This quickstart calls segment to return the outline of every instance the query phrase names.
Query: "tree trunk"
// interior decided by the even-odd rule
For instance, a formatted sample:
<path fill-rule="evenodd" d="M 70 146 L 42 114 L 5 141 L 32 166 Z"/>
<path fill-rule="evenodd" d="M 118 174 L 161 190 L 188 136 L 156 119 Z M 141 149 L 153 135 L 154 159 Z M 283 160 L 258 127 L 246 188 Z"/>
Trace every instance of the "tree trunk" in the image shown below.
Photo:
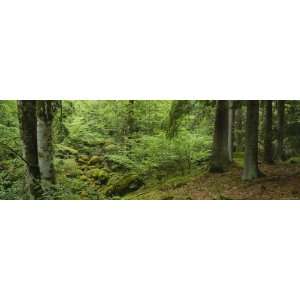
<path fill-rule="evenodd" d="M 264 119 L 264 162 L 270 164 L 274 163 L 273 162 L 273 155 L 272 136 L 272 118 L 273 114 L 272 105 L 272 100 L 267 100 L 269 101 L 265 101 L 265 105 L 264 114 L 265 112 Z"/>
<path fill-rule="evenodd" d="M 128 105 L 128 118 L 127 122 L 128 128 L 128 136 L 130 136 L 134 133 L 135 129 L 134 111 L 134 106 L 135 102 L 134 100 L 129 100 Z"/>
<path fill-rule="evenodd" d="M 242 108 L 241 103 L 239 103 L 236 109 L 235 120 L 235 139 L 236 151 L 239 152 L 244 151 L 244 146 L 242 142 L 243 138 L 243 131 L 242 133 L 243 127 L 243 112 Z"/>
<path fill-rule="evenodd" d="M 27 165 L 26 180 L 26 184 L 31 198 L 36 199 L 41 199 L 43 192 L 40 183 L 40 172 L 38 158 L 37 135 L 36 103 L 36 101 L 28 100 L 29 101 L 22 100 L 18 100 L 18 114 L 20 130 L 20 133 L 23 145 L 23 154 Z"/>
<path fill-rule="evenodd" d="M 232 100 L 231 100 L 227 102 L 229 107 L 228 112 L 228 149 L 229 161 L 232 162 L 233 160 L 233 134 L 234 116 L 234 104 Z"/>
<path fill-rule="evenodd" d="M 216 109 L 215 128 L 214 137 L 213 154 L 211 163 L 210 168 L 210 172 L 224 172 L 228 166 L 230 162 L 228 148 L 228 101 L 222 100 L 218 100 Z"/>
<path fill-rule="evenodd" d="M 284 134 L 285 128 L 285 100 L 282 100 L 278 101 L 278 129 L 277 144 L 278 142 L 277 149 L 277 159 L 281 160 L 279 161 L 284 161 L 286 157 L 285 158 L 284 145 L 284 138 L 285 132 Z"/>
<path fill-rule="evenodd" d="M 39 162 L 41 174 L 42 179 L 47 181 L 53 184 L 55 183 L 55 173 L 53 159 L 53 153 L 52 130 L 52 126 L 54 117 L 55 103 L 56 102 L 49 100 L 45 101 L 37 101 L 37 134 L 38 146 Z"/>
<path fill-rule="evenodd" d="M 247 109 L 246 132 L 246 145 L 244 163 L 244 168 L 242 178 L 244 180 L 251 180 L 257 178 L 261 174 L 258 168 L 258 136 L 259 114 L 259 101 L 255 100 L 247 100 Z"/>

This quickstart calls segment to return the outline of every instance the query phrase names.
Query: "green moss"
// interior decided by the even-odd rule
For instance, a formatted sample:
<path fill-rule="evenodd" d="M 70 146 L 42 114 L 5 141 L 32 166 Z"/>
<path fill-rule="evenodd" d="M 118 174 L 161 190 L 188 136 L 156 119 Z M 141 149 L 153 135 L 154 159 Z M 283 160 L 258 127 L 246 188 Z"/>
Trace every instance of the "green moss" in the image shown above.
<path fill-rule="evenodd" d="M 57 156 L 61 158 L 67 158 L 72 156 L 76 156 L 78 155 L 78 151 L 77 150 L 67 146 L 59 144 L 57 144 L 56 147 L 56 151 L 55 151 Z"/>
<path fill-rule="evenodd" d="M 72 178 L 81 176 L 82 174 L 82 172 L 76 162 L 75 159 L 71 158 L 69 158 L 62 161 L 62 164 L 58 171 L 63 176 Z"/>
<path fill-rule="evenodd" d="M 105 190 L 105 195 L 111 197 L 111 196 L 115 196 L 117 195 L 122 196 L 129 193 L 137 190 L 143 185 L 143 181 L 138 175 L 134 174 L 129 174 L 131 175 L 126 175 L 122 177 L 118 177 L 118 176 L 111 179 L 108 186 Z"/>
<path fill-rule="evenodd" d="M 300 164 L 300 157 L 294 157 L 290 158 L 287 162 L 289 164 Z"/>
<path fill-rule="evenodd" d="M 90 165 L 97 165 L 102 164 L 103 160 L 103 158 L 99 156 L 93 155 L 95 156 L 92 156 L 88 163 Z"/>
<path fill-rule="evenodd" d="M 99 169 L 95 168 L 96 169 L 92 169 L 86 172 L 86 176 L 91 178 L 98 182 L 97 183 L 101 184 L 105 184 L 107 183 L 109 179 L 109 175 L 107 171 L 103 169 Z"/>

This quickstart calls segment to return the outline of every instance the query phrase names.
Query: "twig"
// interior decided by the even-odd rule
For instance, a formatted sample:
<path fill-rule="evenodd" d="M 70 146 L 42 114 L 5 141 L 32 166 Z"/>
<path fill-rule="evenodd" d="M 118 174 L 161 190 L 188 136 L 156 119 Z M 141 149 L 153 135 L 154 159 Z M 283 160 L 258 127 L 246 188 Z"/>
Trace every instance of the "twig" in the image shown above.
<path fill-rule="evenodd" d="M 29 162 L 24 159 L 21 155 L 12 148 L 6 144 L 2 142 L 0 142 L 0 144 L 7 148 L 9 150 L 13 153 L 24 162 L 30 167 L 31 166 Z"/>

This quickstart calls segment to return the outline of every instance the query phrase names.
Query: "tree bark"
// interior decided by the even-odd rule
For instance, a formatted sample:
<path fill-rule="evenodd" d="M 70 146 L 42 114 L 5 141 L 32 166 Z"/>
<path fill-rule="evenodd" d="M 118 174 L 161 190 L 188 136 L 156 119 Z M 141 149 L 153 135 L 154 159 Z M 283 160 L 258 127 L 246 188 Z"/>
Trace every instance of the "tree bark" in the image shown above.
<path fill-rule="evenodd" d="M 29 101 L 22 100 L 18 100 L 18 114 L 20 130 L 20 133 L 23 145 L 23 152 L 24 158 L 26 162 L 26 176 L 25 180 L 28 190 L 30 197 L 34 199 L 41 199 L 43 192 L 40 183 L 40 171 L 38 158 L 37 135 L 36 103 L 36 101 L 28 100 Z"/>
<path fill-rule="evenodd" d="M 244 180 L 251 180 L 256 178 L 260 176 L 261 174 L 258 168 L 258 136 L 259 114 L 259 101 L 255 100 L 247 100 L 247 108 L 246 131 L 246 145 L 244 163 L 244 168 L 242 178 Z"/>
<path fill-rule="evenodd" d="M 278 101 L 278 127 L 277 146 L 277 159 L 279 159 L 281 161 L 285 160 L 284 143 L 284 138 L 285 132 L 284 134 L 285 128 L 285 100 L 282 100 Z"/>
<path fill-rule="evenodd" d="M 215 172 L 219 173 L 224 172 L 230 163 L 228 148 L 228 101 L 222 100 L 218 100 L 217 103 L 216 111 L 215 126 L 214 137 L 213 152 L 212 159 L 210 167 L 210 172 Z"/>
<path fill-rule="evenodd" d="M 42 179 L 51 183 L 55 185 L 55 172 L 53 160 L 53 153 L 52 128 L 54 116 L 55 107 L 56 103 L 50 100 L 44 101 L 37 101 L 37 134 L 38 146 L 39 162 L 41 174 Z"/>
<path fill-rule="evenodd" d="M 236 128 L 235 132 L 236 148 L 237 152 L 244 151 L 243 142 L 242 144 L 243 134 L 242 132 L 243 128 L 243 111 L 240 102 L 236 110 Z"/>
<path fill-rule="evenodd" d="M 135 126 L 134 113 L 134 107 L 135 101 L 133 100 L 129 100 L 128 107 L 128 134 L 129 136 L 133 134 L 135 130 Z"/>
<path fill-rule="evenodd" d="M 233 135 L 234 117 L 234 104 L 232 100 L 231 100 L 229 101 L 228 102 L 228 140 L 228 151 L 229 161 L 232 162 L 233 160 L 233 141 L 234 133 Z"/>
<path fill-rule="evenodd" d="M 272 100 L 267 100 L 269 101 L 265 101 L 265 107 L 264 111 L 265 115 L 264 116 L 264 162 L 268 164 L 272 164 L 273 163 L 273 159 L 272 132 L 272 125 L 273 119 L 272 121 L 273 113 L 273 108 L 272 104 L 273 104 Z"/>

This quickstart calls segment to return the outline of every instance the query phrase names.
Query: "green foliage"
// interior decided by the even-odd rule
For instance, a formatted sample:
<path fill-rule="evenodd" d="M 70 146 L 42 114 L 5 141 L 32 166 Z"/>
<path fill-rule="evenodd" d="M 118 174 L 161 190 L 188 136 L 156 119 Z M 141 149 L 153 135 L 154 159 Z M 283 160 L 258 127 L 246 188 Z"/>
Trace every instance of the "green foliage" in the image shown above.
<path fill-rule="evenodd" d="M 57 174 L 57 185 L 43 183 L 45 199 L 103 199 L 109 197 L 113 199 L 123 198 L 128 194 L 139 195 L 140 190 L 150 183 L 159 186 L 160 190 L 159 194 L 151 191 L 150 198 L 157 196 L 162 199 L 172 199 L 172 188 L 178 188 L 188 180 L 192 174 L 204 172 L 211 157 L 215 115 L 215 101 L 138 101 L 134 100 L 114 101 L 55 101 L 51 105 L 55 103 L 54 136 L 55 167 Z M 22 151 L 20 140 L 16 101 L 0 101 L 0 199 L 16 199 L 24 197 L 23 191 L 25 172 L 24 164 L 11 149 L 21 155 Z M 300 102 L 286 101 L 287 125 L 285 135 L 285 146 L 289 157 L 298 155 L 300 151 L 299 125 L 300 121 Z M 234 155 L 235 166 L 241 168 L 243 164 L 243 151 L 245 124 L 245 105 L 240 101 L 235 103 L 236 107 L 241 108 L 240 119 L 235 128 L 235 142 L 237 151 Z M 276 149 L 277 123 L 278 119 L 276 105 L 274 101 L 274 117 L 273 132 L 274 146 Z M 261 107 L 260 131 L 263 127 L 263 112 Z M 289 164 L 300 163 L 294 158 Z M 264 136 L 260 134 L 261 144 Z"/>

